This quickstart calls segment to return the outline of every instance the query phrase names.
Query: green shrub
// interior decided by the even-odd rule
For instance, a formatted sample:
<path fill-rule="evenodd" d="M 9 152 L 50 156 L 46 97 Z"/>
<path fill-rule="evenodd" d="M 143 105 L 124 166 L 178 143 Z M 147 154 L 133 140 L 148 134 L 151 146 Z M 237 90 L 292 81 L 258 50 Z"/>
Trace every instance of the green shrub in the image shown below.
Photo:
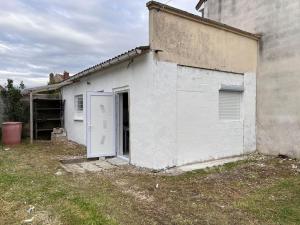
<path fill-rule="evenodd" d="M 28 121 L 29 115 L 28 107 L 22 100 L 22 91 L 25 87 L 22 81 L 18 87 L 14 86 L 14 84 L 13 80 L 9 79 L 8 78 L 7 83 L 7 84 L 4 90 L 2 90 L 1 95 L 4 105 L 4 119 L 5 121 L 24 122 L 24 123 Z"/>

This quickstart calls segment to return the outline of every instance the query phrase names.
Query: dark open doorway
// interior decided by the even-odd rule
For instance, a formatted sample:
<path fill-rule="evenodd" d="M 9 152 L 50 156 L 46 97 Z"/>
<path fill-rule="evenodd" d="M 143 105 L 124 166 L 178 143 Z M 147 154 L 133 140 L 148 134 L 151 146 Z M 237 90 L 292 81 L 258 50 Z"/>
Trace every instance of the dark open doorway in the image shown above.
<path fill-rule="evenodd" d="M 129 156 L 129 114 L 128 93 L 123 93 L 123 113 L 123 155 L 125 156 Z"/>
<path fill-rule="evenodd" d="M 124 157 L 129 158 L 130 152 L 130 134 L 129 111 L 129 96 L 128 92 L 117 93 L 117 100 L 118 104 L 117 108 L 118 122 L 118 130 L 117 134 L 118 138 L 117 137 L 118 143 L 118 155 Z"/>

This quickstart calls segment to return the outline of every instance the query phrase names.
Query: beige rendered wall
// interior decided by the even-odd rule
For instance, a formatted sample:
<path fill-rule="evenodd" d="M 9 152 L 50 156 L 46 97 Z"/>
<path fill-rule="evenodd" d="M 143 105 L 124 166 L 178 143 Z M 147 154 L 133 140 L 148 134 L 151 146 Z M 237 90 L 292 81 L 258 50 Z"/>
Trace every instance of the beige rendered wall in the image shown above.
<path fill-rule="evenodd" d="M 156 50 L 162 50 L 157 53 L 158 60 L 172 62 L 179 64 L 197 67 L 227 71 L 240 73 L 251 72 L 256 72 L 257 66 L 258 43 L 257 39 L 235 32 L 213 26 L 189 16 L 183 16 L 173 11 L 166 8 L 162 8 L 158 9 L 149 7 L 150 11 L 150 48 Z"/>
<path fill-rule="evenodd" d="M 286 1 L 278 0 L 208 0 L 205 6 L 205 15 L 209 18 L 251 32 L 262 34 L 259 52 L 259 61 L 257 83 L 257 145 L 259 150 L 264 153 L 271 154 L 285 154 L 295 157 L 300 157 L 300 69 L 300 0 L 290 0 Z"/>

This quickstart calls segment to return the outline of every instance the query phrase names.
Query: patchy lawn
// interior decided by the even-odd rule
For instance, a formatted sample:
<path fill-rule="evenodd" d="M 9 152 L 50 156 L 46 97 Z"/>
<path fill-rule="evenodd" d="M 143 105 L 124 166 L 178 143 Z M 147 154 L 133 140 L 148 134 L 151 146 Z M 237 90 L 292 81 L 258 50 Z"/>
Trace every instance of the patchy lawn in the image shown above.
<path fill-rule="evenodd" d="M 300 161 L 286 160 L 271 157 L 253 156 L 248 160 L 210 169 L 191 172 L 178 176 L 168 176 L 160 173 L 156 174 L 128 166 L 97 173 L 73 174 L 56 172 L 61 171 L 59 158 L 84 154 L 84 149 L 74 145 L 54 145 L 47 142 L 41 142 L 33 145 L 27 144 L 12 148 L 8 151 L 0 150 L 0 224 L 22 224 L 26 220 L 32 224 L 64 224 L 68 225 L 85 224 L 186 224 L 266 224 L 300 224 Z"/>

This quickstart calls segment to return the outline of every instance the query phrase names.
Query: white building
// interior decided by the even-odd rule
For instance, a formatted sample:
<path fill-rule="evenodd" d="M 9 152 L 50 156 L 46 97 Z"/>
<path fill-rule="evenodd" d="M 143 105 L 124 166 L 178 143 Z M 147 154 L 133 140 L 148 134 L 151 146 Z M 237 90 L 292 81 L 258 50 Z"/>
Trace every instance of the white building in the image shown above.
<path fill-rule="evenodd" d="M 256 150 L 255 120 L 257 51 L 258 47 L 258 36 L 212 21 L 185 12 L 156 2 L 149 2 L 148 6 L 150 13 L 150 45 L 136 48 L 116 57 L 77 74 L 61 84 L 62 97 L 65 101 L 65 128 L 67 132 L 68 139 L 87 146 L 87 157 L 116 156 L 127 158 L 132 165 L 155 169 L 162 169 L 197 162 L 201 162 L 246 154 Z"/>

